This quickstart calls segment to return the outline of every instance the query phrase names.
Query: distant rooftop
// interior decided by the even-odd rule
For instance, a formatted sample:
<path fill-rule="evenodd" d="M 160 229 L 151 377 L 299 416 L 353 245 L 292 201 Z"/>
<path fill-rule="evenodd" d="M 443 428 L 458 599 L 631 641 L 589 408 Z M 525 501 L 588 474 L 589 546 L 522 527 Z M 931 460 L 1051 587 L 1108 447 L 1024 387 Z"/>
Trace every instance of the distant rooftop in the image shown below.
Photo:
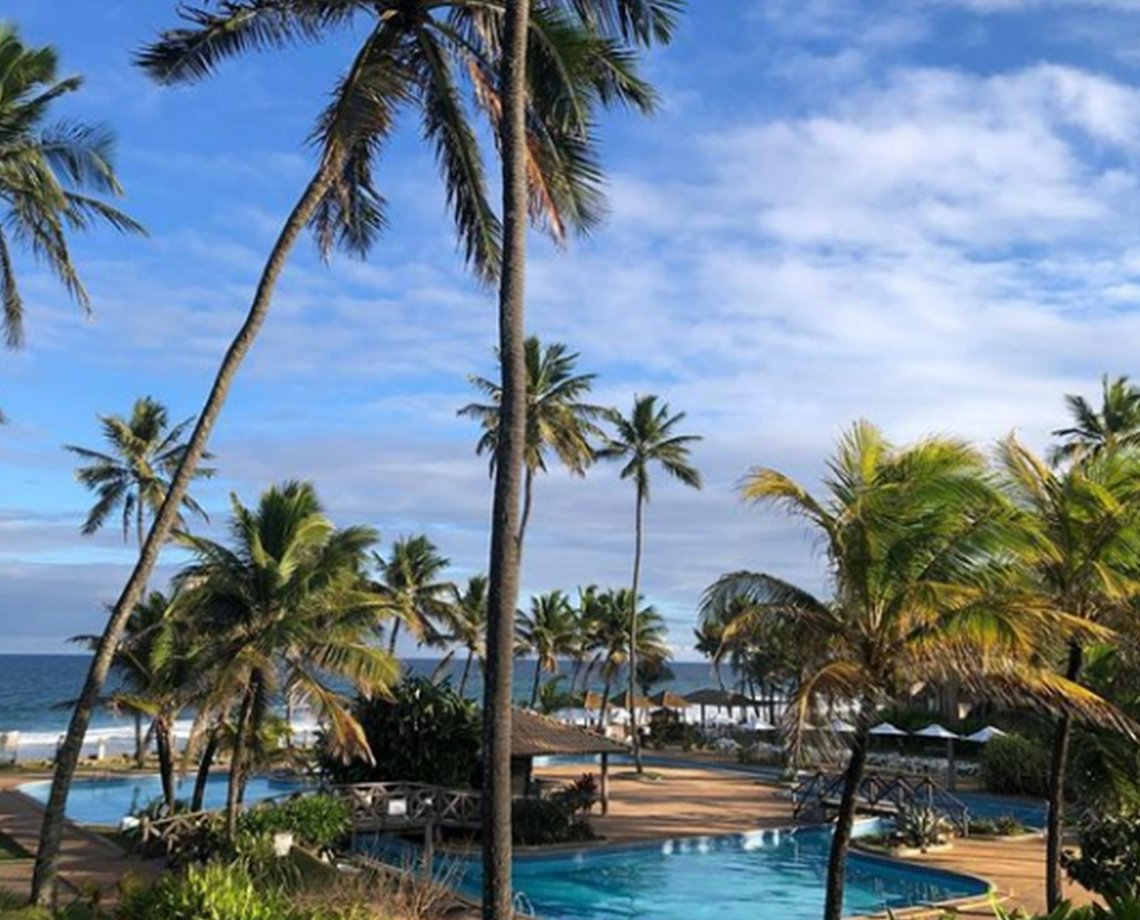
<path fill-rule="evenodd" d="M 548 755 L 584 755 L 608 753 L 619 754 L 629 753 L 625 745 L 594 732 L 559 722 L 554 719 L 529 710 L 515 709 L 512 716 L 511 757 L 526 757 Z"/>

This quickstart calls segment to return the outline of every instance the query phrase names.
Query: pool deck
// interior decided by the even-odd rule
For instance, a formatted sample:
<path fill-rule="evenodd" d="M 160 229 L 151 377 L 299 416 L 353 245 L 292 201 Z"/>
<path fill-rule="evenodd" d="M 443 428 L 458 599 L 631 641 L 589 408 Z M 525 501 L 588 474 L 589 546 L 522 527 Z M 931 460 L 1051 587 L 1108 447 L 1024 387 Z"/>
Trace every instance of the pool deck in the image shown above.
<path fill-rule="evenodd" d="M 592 817 L 593 828 L 610 843 L 642 841 L 655 838 L 725 834 L 761 828 L 795 826 L 788 789 L 748 774 L 727 772 L 732 765 L 728 760 L 713 761 L 707 755 L 701 759 L 720 769 L 704 769 L 688 762 L 681 766 L 662 766 L 660 760 L 647 766 L 647 771 L 662 775 L 659 783 L 634 780 L 631 767 L 617 766 L 611 773 L 609 815 Z M 996 895 L 1008 907 L 1021 906 L 1032 913 L 1044 910 L 1044 836 L 1019 839 L 958 839 L 950 849 L 906 860 L 985 879 L 994 885 Z M 579 765 L 540 768 L 537 775 L 567 781 L 581 775 L 587 769 Z M 958 907 L 960 916 L 993 918 L 993 910 L 985 897 Z M 1078 885 L 1066 884 L 1066 896 L 1077 904 L 1086 903 L 1093 897 Z M 919 911 L 895 912 L 899 917 L 941 916 L 941 911 Z M 697 760 L 690 755 L 684 755 L 686 761 Z"/>
<path fill-rule="evenodd" d="M 79 896 L 87 897 L 97 890 L 104 903 L 115 900 L 120 882 L 124 877 L 148 878 L 157 875 L 162 870 L 160 861 L 145 862 L 126 855 L 115 843 L 67 821 L 64 831 L 60 865 L 61 903 L 67 903 Z M 44 774 L 1 773 L 0 778 L 0 831 L 17 842 L 26 852 L 35 853 L 44 812 L 38 804 L 13 788 L 23 783 L 51 777 Z M 28 860 L 0 860 L 0 887 L 24 896 L 30 891 L 33 861 Z"/>

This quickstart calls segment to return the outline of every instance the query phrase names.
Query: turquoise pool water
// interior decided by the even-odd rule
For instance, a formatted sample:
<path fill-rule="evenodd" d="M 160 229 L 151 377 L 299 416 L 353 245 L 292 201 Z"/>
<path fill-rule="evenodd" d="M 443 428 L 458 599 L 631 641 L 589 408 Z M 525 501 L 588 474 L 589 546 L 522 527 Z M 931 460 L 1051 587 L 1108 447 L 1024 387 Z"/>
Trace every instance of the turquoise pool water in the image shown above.
<path fill-rule="evenodd" d="M 69 794 L 66 812 L 68 817 L 77 822 L 85 824 L 117 825 L 124 816 L 160 797 L 162 793 L 160 778 L 156 775 L 104 778 L 85 778 L 75 780 Z M 252 776 L 247 787 L 245 801 L 249 803 L 298 790 L 300 786 L 295 782 Z M 205 807 L 210 810 L 223 807 L 225 803 L 227 778 L 222 774 L 209 777 L 204 800 Z M 46 802 L 50 789 L 50 781 L 23 784 L 19 790 L 40 802 Z M 187 777 L 178 783 L 177 798 L 189 800 L 193 792 L 194 777 Z"/>
<path fill-rule="evenodd" d="M 799 829 L 664 841 L 655 844 L 519 858 L 514 861 L 514 883 L 519 909 L 553 920 L 755 920 L 758 916 L 785 920 L 817 920 L 822 911 L 830 831 L 823 829 Z M 913 905 L 984 894 L 987 885 L 966 876 L 911 866 L 854 853 L 848 860 L 844 913 L 865 914 Z M 464 861 L 452 866 L 440 865 L 444 874 L 458 873 L 458 888 L 477 897 L 482 873 L 477 861 Z M 408 858 L 410 846 L 384 841 L 364 845 L 379 857 L 398 862 Z"/>

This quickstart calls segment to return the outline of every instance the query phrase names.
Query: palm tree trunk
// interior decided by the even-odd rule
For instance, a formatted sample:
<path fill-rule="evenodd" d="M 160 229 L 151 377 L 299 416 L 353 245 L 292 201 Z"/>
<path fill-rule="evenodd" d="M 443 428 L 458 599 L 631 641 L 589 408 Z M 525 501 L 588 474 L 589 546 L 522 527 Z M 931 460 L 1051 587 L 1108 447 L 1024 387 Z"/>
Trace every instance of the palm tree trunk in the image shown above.
<path fill-rule="evenodd" d="M 458 690 L 460 696 L 464 696 L 465 690 L 467 684 L 472 663 L 474 656 L 474 649 L 468 649 L 468 653 L 462 674 Z"/>
<path fill-rule="evenodd" d="M 540 657 L 536 662 L 533 678 L 532 690 L 530 702 L 531 709 L 534 709 L 537 699 L 540 682 L 540 678 L 542 662 Z"/>
<path fill-rule="evenodd" d="M 602 704 L 600 708 L 599 719 L 600 726 L 604 733 L 606 726 L 606 718 L 608 714 L 609 698 L 612 687 L 612 673 L 607 672 L 603 690 Z"/>
<path fill-rule="evenodd" d="M 643 770 L 640 741 L 637 722 L 636 711 L 637 637 L 637 616 L 642 547 L 643 515 L 643 495 L 638 488 L 635 517 L 635 554 L 632 583 L 632 591 L 629 628 L 628 682 L 630 723 L 636 771 L 640 774 Z"/>
<path fill-rule="evenodd" d="M 142 722 L 142 714 L 136 711 L 133 716 L 134 720 L 135 748 L 135 766 L 140 769 L 145 766 L 145 739 Z"/>
<path fill-rule="evenodd" d="M 212 765 L 220 743 L 221 727 L 215 727 L 210 734 L 199 763 L 190 808 L 191 813 L 203 810 L 204 797 Z"/>
<path fill-rule="evenodd" d="M 1047 843 L 1046 864 L 1046 894 L 1048 911 L 1053 911 L 1063 900 L 1063 880 L 1061 862 L 1063 843 L 1063 827 L 1065 783 L 1072 729 L 1072 717 L 1066 714 L 1060 717 L 1055 728 L 1051 758 L 1048 793 Z M 1080 674 L 1083 662 L 1082 648 L 1078 642 L 1071 642 L 1065 676 L 1071 681 L 1076 681 Z"/>
<path fill-rule="evenodd" d="M 525 470 L 524 479 L 523 501 L 518 533 L 518 539 L 520 558 L 525 534 L 531 511 L 532 505 L 532 496 L 534 472 L 528 465 Z"/>
<path fill-rule="evenodd" d="M 165 716 L 160 716 L 155 723 L 155 736 L 159 765 L 160 776 L 164 800 L 169 810 L 174 808 L 176 795 L 174 769 L 173 734 L 171 725 Z"/>
<path fill-rule="evenodd" d="M 389 655 L 394 655 L 398 635 L 401 622 L 398 618 L 393 623 L 392 631 L 389 638 L 388 651 Z"/>
<path fill-rule="evenodd" d="M 519 583 L 519 495 L 525 446 L 527 383 L 524 346 L 524 308 L 528 198 L 526 167 L 526 54 L 531 0 L 506 0 L 502 53 L 503 110 L 501 115 L 503 187 L 503 249 L 499 297 L 499 345 L 502 380 L 489 568 L 487 646 L 484 706 L 483 863 L 483 920 L 509 920 L 513 916 L 510 757 L 514 622 Z"/>
<path fill-rule="evenodd" d="M 864 774 L 869 738 L 869 726 L 864 715 L 860 720 L 853 742 L 850 759 L 844 777 L 844 784 L 830 850 L 826 886 L 826 896 L 823 920 L 840 920 L 842 913 L 846 860 L 851 837 L 857 801 L 858 789 Z"/>
<path fill-rule="evenodd" d="M 235 729 L 233 749 L 232 748 L 227 793 L 226 816 L 226 834 L 231 843 L 236 837 L 238 813 L 243 790 L 243 776 L 245 765 L 248 737 L 255 697 L 255 689 L 251 684 L 243 697 L 238 719 Z"/>
<path fill-rule="evenodd" d="M 265 265 L 250 310 L 225 355 L 169 489 L 148 534 L 138 560 L 112 612 L 100 640 L 58 758 L 43 821 L 33 879 L 32 898 L 35 904 L 49 905 L 56 883 L 66 801 L 89 723 L 129 615 L 141 597 L 160 552 L 176 522 L 180 508 L 236 374 L 266 318 L 275 286 L 292 248 L 326 194 L 338 169 L 334 157 L 326 157 L 287 219 Z"/>

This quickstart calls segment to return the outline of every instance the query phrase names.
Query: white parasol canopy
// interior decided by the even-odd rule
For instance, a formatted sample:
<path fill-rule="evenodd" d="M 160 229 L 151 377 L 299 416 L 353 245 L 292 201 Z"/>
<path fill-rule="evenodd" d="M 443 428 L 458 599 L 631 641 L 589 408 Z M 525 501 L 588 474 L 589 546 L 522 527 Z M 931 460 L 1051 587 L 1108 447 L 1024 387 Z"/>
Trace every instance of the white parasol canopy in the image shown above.
<path fill-rule="evenodd" d="M 964 738 L 967 741 L 978 743 L 987 743 L 995 738 L 1004 737 L 1007 733 L 993 726 L 987 726 Z"/>
<path fill-rule="evenodd" d="M 959 740 L 961 736 L 958 735 L 939 724 L 935 723 L 928 726 L 914 733 L 917 737 L 951 740 Z"/>
<path fill-rule="evenodd" d="M 877 725 L 870 730 L 870 734 L 878 736 L 903 737 L 908 735 L 909 733 L 888 722 L 884 722 Z"/>

